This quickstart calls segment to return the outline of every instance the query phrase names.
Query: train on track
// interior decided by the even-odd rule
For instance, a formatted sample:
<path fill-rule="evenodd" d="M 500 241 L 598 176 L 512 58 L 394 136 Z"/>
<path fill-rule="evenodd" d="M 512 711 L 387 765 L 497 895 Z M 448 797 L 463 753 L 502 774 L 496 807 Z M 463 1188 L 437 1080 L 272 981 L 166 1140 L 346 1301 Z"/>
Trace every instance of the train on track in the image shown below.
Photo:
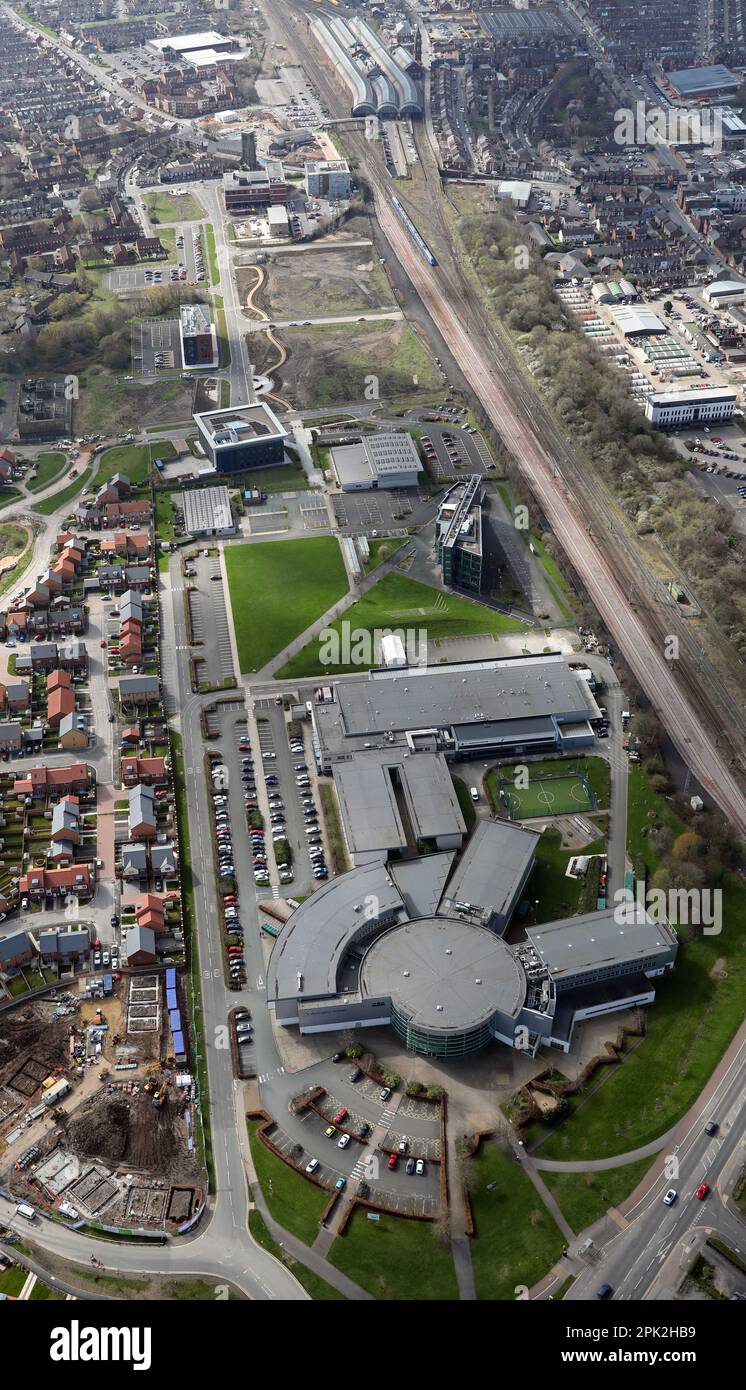
<path fill-rule="evenodd" d="M 399 200 L 396 196 L 392 194 L 391 201 L 395 210 L 411 239 L 429 264 L 433 266 L 437 266 L 437 260 Z"/>

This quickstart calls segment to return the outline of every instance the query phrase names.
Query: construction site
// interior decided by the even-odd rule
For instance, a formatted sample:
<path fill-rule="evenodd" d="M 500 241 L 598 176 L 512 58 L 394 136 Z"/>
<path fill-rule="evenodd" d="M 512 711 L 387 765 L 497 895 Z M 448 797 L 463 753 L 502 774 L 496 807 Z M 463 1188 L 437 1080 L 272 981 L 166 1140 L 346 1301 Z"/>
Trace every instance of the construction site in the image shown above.
<path fill-rule="evenodd" d="M 0 1186 L 39 1211 L 78 1224 L 93 1224 L 117 1230 L 135 1229 L 168 1232 L 192 1221 L 202 1208 L 204 1187 L 200 1142 L 195 1133 L 195 1085 L 187 1068 L 182 1031 L 174 1034 L 176 982 L 155 974 L 82 979 L 74 987 L 0 1013 Z"/>

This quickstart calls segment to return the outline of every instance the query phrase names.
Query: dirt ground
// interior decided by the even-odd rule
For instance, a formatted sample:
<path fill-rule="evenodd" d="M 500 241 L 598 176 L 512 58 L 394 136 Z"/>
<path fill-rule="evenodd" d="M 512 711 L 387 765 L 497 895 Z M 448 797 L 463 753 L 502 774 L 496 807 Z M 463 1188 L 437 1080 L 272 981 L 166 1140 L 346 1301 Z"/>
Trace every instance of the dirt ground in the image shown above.
<path fill-rule="evenodd" d="M 272 373 L 276 390 L 296 408 L 309 408 L 365 399 L 371 388 L 371 377 L 377 378 L 377 394 L 383 399 L 431 391 L 438 379 L 432 362 L 413 330 L 402 320 L 387 320 L 365 325 L 343 324 L 324 327 L 276 330 L 276 336 L 290 353 L 285 364 Z M 277 353 L 262 333 L 249 336 L 249 351 L 255 369 L 260 372 L 273 368 Z"/>
<path fill-rule="evenodd" d="M 255 301 L 273 319 L 350 313 L 387 307 L 395 303 L 394 295 L 372 247 L 333 249 L 274 255 L 268 261 L 266 282 Z M 257 278 L 248 270 L 238 272 L 238 282 L 242 303 Z"/>
<path fill-rule="evenodd" d="M 68 1058 L 66 1042 L 69 1023 L 63 1019 L 53 1023 L 49 1021 L 50 1009 L 41 1005 L 30 1005 L 22 1010 L 13 1010 L 0 1016 L 0 1085 L 6 1084 L 18 1069 L 19 1065 L 26 1056 L 47 1064 L 49 1073 L 64 1064 Z"/>
<path fill-rule="evenodd" d="M 155 1109 L 151 1096 L 141 1092 L 135 1096 L 124 1092 L 116 1092 L 112 1095 L 103 1094 L 72 1119 L 67 1128 L 66 1142 L 72 1151 L 82 1157 L 101 1160 L 109 1165 L 147 1172 L 151 1177 L 166 1173 L 171 1180 L 197 1176 L 197 1165 L 186 1149 L 184 1122 L 171 1099 L 167 1100 L 160 1109 Z"/>
<path fill-rule="evenodd" d="M 107 997 L 103 1000 L 89 1000 L 81 1001 L 80 1009 L 76 1019 L 76 1026 L 78 1030 L 98 1021 L 97 1009 L 101 1008 L 109 1031 L 105 1036 L 103 1052 L 108 1061 L 113 1059 L 116 1045 L 112 1041 L 114 1034 L 122 1036 L 126 1023 L 126 1008 L 124 1002 L 125 998 L 123 990 L 121 997 L 114 995 Z"/>

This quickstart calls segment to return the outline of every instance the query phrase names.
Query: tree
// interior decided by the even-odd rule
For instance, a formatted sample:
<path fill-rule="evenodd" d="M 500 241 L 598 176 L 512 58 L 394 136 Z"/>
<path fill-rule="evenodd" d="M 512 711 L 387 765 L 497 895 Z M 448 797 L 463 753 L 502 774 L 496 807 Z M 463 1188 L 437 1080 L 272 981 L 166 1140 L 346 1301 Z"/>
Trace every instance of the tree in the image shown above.
<path fill-rule="evenodd" d="M 700 837 L 695 831 L 689 830 L 681 834 L 674 840 L 671 850 L 672 857 L 678 861 L 694 861 L 701 857 L 704 850 L 704 844 Z"/>

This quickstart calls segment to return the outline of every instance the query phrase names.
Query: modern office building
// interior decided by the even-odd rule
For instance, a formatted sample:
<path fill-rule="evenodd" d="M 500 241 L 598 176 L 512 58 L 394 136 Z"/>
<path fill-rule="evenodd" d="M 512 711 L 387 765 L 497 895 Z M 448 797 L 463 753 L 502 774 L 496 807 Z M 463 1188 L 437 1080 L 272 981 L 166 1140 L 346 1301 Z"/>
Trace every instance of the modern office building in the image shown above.
<path fill-rule="evenodd" d="M 330 199 L 345 198 L 349 197 L 351 185 L 350 169 L 346 160 L 326 160 L 305 164 L 305 189 L 309 197 L 322 197 Z"/>
<path fill-rule="evenodd" d="M 212 321 L 209 307 L 203 304 L 183 304 L 180 309 L 180 334 L 182 361 L 185 369 L 196 368 L 217 368 L 219 364 L 219 348 L 216 327 Z"/>
<path fill-rule="evenodd" d="M 652 393 L 646 398 L 645 415 L 650 423 L 660 428 L 728 420 L 732 418 L 736 407 L 737 396 L 735 390 L 725 386 L 697 390 L 693 389 Z"/>
<path fill-rule="evenodd" d="M 440 506 L 436 520 L 435 539 L 436 557 L 440 565 L 443 582 L 450 587 L 466 589 L 476 593 L 480 592 L 482 580 L 483 547 L 482 542 L 482 480 L 478 474 L 466 481 L 455 484 L 446 495 Z"/>
<path fill-rule="evenodd" d="M 270 408 L 263 401 L 254 405 L 238 406 L 194 415 L 200 439 L 206 454 L 218 472 L 236 472 L 283 463 L 286 432 Z"/>
<path fill-rule="evenodd" d="M 341 491 L 376 489 L 388 489 L 416 486 L 421 464 L 414 442 L 408 433 L 377 432 L 361 436 L 361 442 L 332 448 L 331 460 Z"/>
<path fill-rule="evenodd" d="M 223 174 L 223 189 L 226 212 L 231 215 L 240 216 L 257 213 L 272 205 L 286 204 L 289 196 L 289 187 L 285 179 L 284 168 L 280 160 L 267 160 L 263 168 L 244 170 L 229 171 Z"/>

